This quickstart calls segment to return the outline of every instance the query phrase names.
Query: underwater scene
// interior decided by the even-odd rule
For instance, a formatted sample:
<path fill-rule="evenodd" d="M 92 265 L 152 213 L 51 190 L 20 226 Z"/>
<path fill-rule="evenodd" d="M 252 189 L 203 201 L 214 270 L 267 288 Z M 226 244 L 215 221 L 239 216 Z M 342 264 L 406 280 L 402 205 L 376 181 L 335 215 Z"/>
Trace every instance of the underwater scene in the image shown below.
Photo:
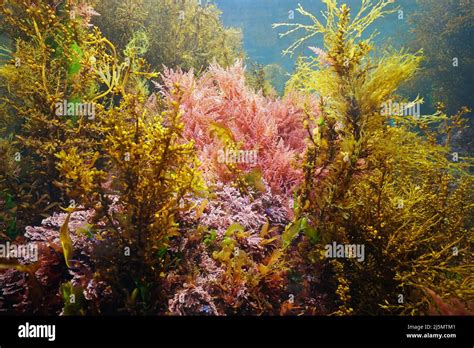
<path fill-rule="evenodd" d="M 474 239 L 473 46 L 474 1 L 470 0 L 101 0 L 0 0 L 0 315 L 95 316 L 121 315 L 142 316 L 397 316 L 474 315 Z"/>

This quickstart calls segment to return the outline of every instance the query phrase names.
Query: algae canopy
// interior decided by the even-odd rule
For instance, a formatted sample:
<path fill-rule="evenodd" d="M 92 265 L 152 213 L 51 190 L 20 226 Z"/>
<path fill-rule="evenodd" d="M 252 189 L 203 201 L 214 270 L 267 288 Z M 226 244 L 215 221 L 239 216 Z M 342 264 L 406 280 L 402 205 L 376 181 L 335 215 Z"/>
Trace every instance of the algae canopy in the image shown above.
<path fill-rule="evenodd" d="M 473 315 L 473 244 L 474 215 L 472 119 L 472 6 L 461 0 L 360 0 L 282 1 L 215 0 L 0 0 L 0 313 L 6 315 L 39 315 L 226 316 Z"/>

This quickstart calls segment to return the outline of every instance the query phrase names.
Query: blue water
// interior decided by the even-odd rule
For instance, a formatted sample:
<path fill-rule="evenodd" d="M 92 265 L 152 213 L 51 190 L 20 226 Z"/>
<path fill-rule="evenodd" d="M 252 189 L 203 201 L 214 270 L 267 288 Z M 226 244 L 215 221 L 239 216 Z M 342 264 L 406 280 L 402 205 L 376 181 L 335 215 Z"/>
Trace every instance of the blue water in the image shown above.
<path fill-rule="evenodd" d="M 225 25 L 241 28 L 243 32 L 244 49 L 249 59 L 264 65 L 271 64 L 280 64 L 287 72 L 292 71 L 294 67 L 295 57 L 282 57 L 282 51 L 288 47 L 291 43 L 303 33 L 280 39 L 278 33 L 284 32 L 284 28 L 272 29 L 272 24 L 282 22 L 306 22 L 308 20 L 295 11 L 293 20 L 289 19 L 289 11 L 294 11 L 299 3 L 308 11 L 317 15 L 318 19 L 322 19 L 321 10 L 325 9 L 325 5 L 318 0 L 216 0 L 214 1 L 223 12 L 222 18 Z M 399 13 L 397 12 L 375 22 L 371 29 L 377 29 L 380 33 L 376 40 L 377 45 L 392 45 L 396 47 L 402 47 L 409 39 L 409 19 L 416 9 L 416 4 L 414 0 L 398 0 L 394 7 L 398 6 L 403 12 L 403 19 L 399 19 Z M 311 55 L 307 47 L 312 46 L 322 47 L 322 41 L 320 36 L 305 44 L 296 54 Z M 359 9 L 360 0 L 347 0 L 343 1 L 350 6 L 353 12 Z"/>

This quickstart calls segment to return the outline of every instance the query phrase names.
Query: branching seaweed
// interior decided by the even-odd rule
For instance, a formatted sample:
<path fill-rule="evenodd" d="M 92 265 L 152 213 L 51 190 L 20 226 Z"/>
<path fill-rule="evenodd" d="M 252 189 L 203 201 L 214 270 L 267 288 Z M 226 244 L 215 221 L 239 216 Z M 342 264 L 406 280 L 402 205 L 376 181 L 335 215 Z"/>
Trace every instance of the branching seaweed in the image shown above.
<path fill-rule="evenodd" d="M 428 312 L 429 302 L 424 289 L 428 287 L 444 298 L 457 297 L 467 304 L 473 300 L 471 287 L 473 266 L 470 248 L 472 241 L 472 221 L 468 221 L 473 209 L 472 177 L 466 170 L 470 161 L 461 155 L 454 160 L 450 152 L 450 139 L 454 129 L 463 127 L 462 115 L 465 110 L 450 118 L 442 113 L 429 117 L 403 116 L 383 113 L 384 105 L 396 97 L 395 93 L 400 84 L 414 75 L 422 58 L 421 53 L 390 52 L 379 57 L 373 54 L 372 36 L 362 40 L 362 33 L 378 18 L 393 11 L 385 8 L 393 1 L 380 1 L 373 7 L 369 1 L 363 1 L 359 13 L 352 19 L 345 3 L 339 6 L 335 0 L 326 0 L 325 26 L 314 16 L 299 7 L 298 11 L 312 20 L 313 24 L 278 24 L 274 27 L 291 26 L 284 36 L 303 29 L 307 34 L 284 51 L 289 54 L 318 33 L 324 35 L 325 49 L 311 48 L 316 57 L 300 60 L 296 72 L 286 87 L 316 94 L 320 100 L 320 115 L 315 114 L 308 106 L 306 126 L 308 137 L 308 147 L 304 164 L 305 182 L 297 198 L 296 223 L 305 219 L 321 240 L 315 244 L 307 235 L 299 245 L 300 252 L 309 263 L 332 269 L 333 275 L 330 279 L 339 299 L 339 306 L 334 314 L 363 314 L 386 313 L 417 314 Z M 353 258 L 333 260 L 325 257 L 325 245 L 333 243 L 365 245 L 365 260 L 363 265 Z M 443 124 L 441 131 L 426 138 L 416 132 L 420 129 L 427 132 L 433 123 Z M 442 146 L 435 142 L 444 138 Z"/>

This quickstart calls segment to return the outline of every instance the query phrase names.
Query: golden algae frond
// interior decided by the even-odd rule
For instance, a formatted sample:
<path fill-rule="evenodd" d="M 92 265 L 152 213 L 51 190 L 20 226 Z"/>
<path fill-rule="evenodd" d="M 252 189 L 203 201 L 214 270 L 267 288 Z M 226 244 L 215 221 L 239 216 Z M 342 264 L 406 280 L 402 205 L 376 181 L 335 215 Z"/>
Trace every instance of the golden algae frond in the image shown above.
<path fill-rule="evenodd" d="M 292 57 L 308 42 L 322 38 L 324 45 L 310 46 L 311 57 L 299 57 L 282 99 L 274 95 L 265 72 L 284 72 L 283 66 L 259 66 L 249 75 L 241 58 L 239 32 L 223 26 L 218 7 L 206 1 L 184 0 L 0 0 L 1 35 L 7 35 L 7 46 L 0 47 L 0 242 L 36 248 L 36 255 L 23 255 L 15 262 L 4 259 L 6 247 L 0 243 L 0 312 L 67 315 L 106 314 L 159 315 L 333 315 L 432 314 L 436 305 L 442 314 L 470 313 L 473 302 L 473 159 L 457 145 L 468 125 L 466 106 L 454 114 L 442 102 L 428 116 L 421 113 L 422 96 L 403 99 L 401 86 L 419 74 L 425 58 L 423 51 L 376 47 L 377 32 L 367 34 L 368 28 L 380 18 L 394 13 L 391 0 L 361 0 L 357 11 L 336 0 L 325 0 L 321 19 L 300 6 L 296 10 L 305 23 L 294 22 L 273 25 L 289 29 L 281 37 L 302 33 L 283 53 Z M 462 24 L 464 17 L 451 22 Z"/>
<path fill-rule="evenodd" d="M 205 1 L 200 2 L 192 0 L 179 1 L 169 0 L 142 0 L 138 1 L 102 0 L 96 3 L 95 7 L 101 16 L 97 24 L 108 38 L 121 49 L 124 49 L 137 32 L 145 31 L 149 38 L 150 49 L 145 56 L 148 62 L 156 69 L 161 71 L 164 65 L 171 68 L 179 67 L 185 70 L 193 69 L 197 72 L 205 70 L 214 60 L 222 66 L 230 66 L 239 58 L 243 57 L 241 50 L 242 33 L 234 28 L 225 28 L 220 17 L 221 13 L 215 4 Z"/>
<path fill-rule="evenodd" d="M 396 92 L 400 84 L 415 75 L 422 57 L 421 53 L 389 52 L 378 57 L 372 44 L 373 35 L 366 39 L 360 38 L 367 27 L 378 18 L 392 10 L 385 9 L 392 1 L 380 1 L 371 8 L 366 0 L 355 17 L 351 18 L 349 8 L 344 4 L 339 6 L 335 0 L 328 0 L 325 25 L 301 7 L 297 11 L 311 19 L 312 24 L 279 24 L 274 27 L 290 26 L 285 36 L 301 29 L 307 33 L 284 52 L 290 54 L 308 39 L 318 34 L 324 35 L 324 49 L 312 48 L 316 56 L 308 60 L 300 59 L 297 71 L 286 86 L 290 90 L 296 88 L 305 92 L 317 94 L 320 100 L 321 116 L 314 115 L 311 109 L 307 109 L 308 148 L 304 165 L 305 183 L 301 188 L 296 219 L 307 219 L 320 236 L 321 241 L 314 244 L 307 240 L 302 242 L 307 254 L 307 262 L 324 265 L 332 269 L 334 286 L 341 305 L 335 314 L 395 313 L 414 314 L 426 312 L 429 304 L 425 289 L 433 290 L 443 298 L 457 297 L 466 303 L 473 301 L 471 285 L 473 265 L 469 250 L 472 237 L 472 223 L 468 218 L 472 213 L 472 177 L 465 169 L 469 161 L 453 161 L 448 144 L 439 145 L 415 132 L 415 126 L 421 121 L 416 117 L 404 116 L 403 125 L 391 126 L 395 121 L 383 111 L 385 103 L 397 98 Z M 338 243 L 365 246 L 366 254 L 364 267 L 355 259 L 328 260 L 324 248 L 334 241 Z M 444 115 L 444 119 L 451 125 L 462 127 L 459 115 L 450 118 Z M 425 116 L 423 120 L 433 120 L 433 116 Z"/>

